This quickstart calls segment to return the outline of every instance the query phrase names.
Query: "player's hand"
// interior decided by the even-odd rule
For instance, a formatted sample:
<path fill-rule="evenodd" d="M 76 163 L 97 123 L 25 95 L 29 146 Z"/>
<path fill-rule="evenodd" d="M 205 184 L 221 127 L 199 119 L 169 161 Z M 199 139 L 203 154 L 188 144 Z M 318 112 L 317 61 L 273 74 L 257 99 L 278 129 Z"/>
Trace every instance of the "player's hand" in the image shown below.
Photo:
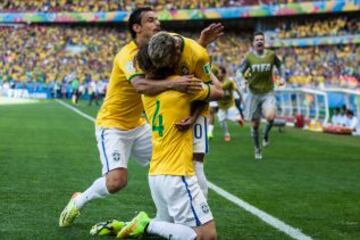
<path fill-rule="evenodd" d="M 176 123 L 174 124 L 175 128 L 180 131 L 185 131 L 189 129 L 194 124 L 196 120 L 194 117 L 190 116 L 186 118 L 181 121 L 182 122 Z"/>
<path fill-rule="evenodd" d="M 201 31 L 201 33 L 200 37 L 198 41 L 199 44 L 206 48 L 208 44 L 209 44 L 215 41 L 224 34 L 223 29 L 224 31 L 224 26 L 220 23 L 213 23 L 206 28 Z"/>
<path fill-rule="evenodd" d="M 181 92 L 190 94 L 194 94 L 202 90 L 202 81 L 199 79 L 193 77 L 193 75 L 187 75 L 183 76 L 180 76 L 173 80 L 172 83 L 171 89 L 174 90 Z"/>

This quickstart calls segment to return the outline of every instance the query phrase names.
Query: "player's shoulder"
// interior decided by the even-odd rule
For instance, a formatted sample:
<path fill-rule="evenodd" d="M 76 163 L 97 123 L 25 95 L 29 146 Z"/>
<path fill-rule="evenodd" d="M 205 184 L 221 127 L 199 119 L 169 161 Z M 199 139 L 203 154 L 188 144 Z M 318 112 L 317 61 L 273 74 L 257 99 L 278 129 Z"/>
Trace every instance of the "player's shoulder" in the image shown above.
<path fill-rule="evenodd" d="M 244 58 L 247 59 L 248 59 L 255 56 L 253 51 L 251 50 L 250 50 L 245 54 Z"/>
<path fill-rule="evenodd" d="M 187 49 L 191 50 L 191 52 L 194 52 L 200 54 L 207 54 L 207 50 L 201 45 L 196 41 L 190 38 L 189 38 L 182 36 L 184 43 L 184 48 Z"/>
<path fill-rule="evenodd" d="M 271 56 L 275 56 L 275 51 L 270 49 L 266 49 L 266 51 L 267 55 Z"/>
<path fill-rule="evenodd" d="M 120 59 L 126 57 L 128 57 L 134 54 L 137 50 L 138 49 L 137 46 L 134 41 L 131 41 L 121 48 L 119 52 L 116 55 L 115 59 Z"/>

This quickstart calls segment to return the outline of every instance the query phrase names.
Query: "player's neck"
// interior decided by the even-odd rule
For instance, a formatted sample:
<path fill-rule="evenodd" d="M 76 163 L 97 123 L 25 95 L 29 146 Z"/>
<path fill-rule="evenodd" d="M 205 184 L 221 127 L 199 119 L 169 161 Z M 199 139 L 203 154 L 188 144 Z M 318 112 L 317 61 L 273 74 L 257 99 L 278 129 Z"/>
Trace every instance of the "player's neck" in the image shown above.
<path fill-rule="evenodd" d="M 264 55 L 265 50 L 263 49 L 259 50 L 257 50 L 255 51 L 258 56 L 260 56 Z"/>
<path fill-rule="evenodd" d="M 148 41 L 149 40 L 142 37 L 139 37 L 138 35 L 134 41 L 136 45 L 140 48 L 142 45 L 147 43 Z"/>

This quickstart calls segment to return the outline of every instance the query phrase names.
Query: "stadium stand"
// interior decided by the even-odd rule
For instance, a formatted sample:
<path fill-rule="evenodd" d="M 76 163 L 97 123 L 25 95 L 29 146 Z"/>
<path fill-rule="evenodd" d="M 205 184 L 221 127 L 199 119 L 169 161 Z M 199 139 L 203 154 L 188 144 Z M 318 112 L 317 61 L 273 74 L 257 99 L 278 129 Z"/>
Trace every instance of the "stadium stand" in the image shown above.
<path fill-rule="evenodd" d="M 84 1 L 62 0 L 41 0 L 35 1 L 5 0 L 0 2 L 0 12 L 107 12 L 124 10 L 125 11 L 129 11 L 137 7 L 150 6 L 158 10 L 168 9 L 166 10 L 183 9 L 210 8 L 217 7 L 234 7 L 251 5 L 268 4 L 274 5 L 275 4 L 282 4 L 296 2 L 305 2 L 298 0 L 205 0 L 138 0 L 134 1 L 126 0 L 112 0 L 100 1 L 92 0 Z"/>
<path fill-rule="evenodd" d="M 0 36 L 0 54 L 1 80 L 13 80 L 22 82 L 35 80 L 41 82 L 62 81 L 75 72 L 82 83 L 88 75 L 93 79 L 107 79 L 111 70 L 113 56 L 124 43 L 129 40 L 129 36 L 115 27 L 65 26 L 52 26 L 36 25 L 19 27 L 7 26 L 1 27 Z M 355 45 L 326 45 L 324 46 L 314 46 L 303 48 L 280 48 L 276 50 L 284 60 L 287 74 L 291 83 L 306 85 L 316 85 L 323 84 L 354 87 L 358 85 L 360 78 L 360 59 L 356 56 L 360 56 L 360 49 Z M 209 47 L 213 61 L 217 64 L 228 66 L 229 76 L 234 76 L 243 56 L 251 46 L 251 33 L 241 35 L 230 33 Z M 197 38 L 195 34 L 183 33 L 190 37 Z"/>
<path fill-rule="evenodd" d="M 360 32 L 360 17 L 353 18 L 349 18 L 342 16 L 339 17 L 334 18 L 327 20 L 309 20 L 295 21 L 281 22 L 275 30 L 279 38 L 301 38 L 319 36 L 329 36 L 351 34 L 355 34 Z"/>

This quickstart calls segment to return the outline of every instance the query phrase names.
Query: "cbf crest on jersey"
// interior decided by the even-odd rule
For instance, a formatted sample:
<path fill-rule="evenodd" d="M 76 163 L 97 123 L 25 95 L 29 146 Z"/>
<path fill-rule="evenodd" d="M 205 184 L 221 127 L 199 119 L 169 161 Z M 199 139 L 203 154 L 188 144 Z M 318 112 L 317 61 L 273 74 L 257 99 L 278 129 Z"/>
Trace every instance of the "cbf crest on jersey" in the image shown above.
<path fill-rule="evenodd" d="M 121 156 L 119 151 L 115 150 L 112 154 L 112 155 L 114 161 L 119 161 L 120 160 L 120 156 Z"/>
<path fill-rule="evenodd" d="M 134 62 L 132 61 L 128 61 L 130 62 L 126 63 L 125 67 L 126 71 L 128 71 L 130 73 L 135 72 Z"/>
<path fill-rule="evenodd" d="M 205 75 L 210 75 L 211 69 L 210 64 L 208 63 L 203 66 L 203 71 L 207 74 Z"/>

